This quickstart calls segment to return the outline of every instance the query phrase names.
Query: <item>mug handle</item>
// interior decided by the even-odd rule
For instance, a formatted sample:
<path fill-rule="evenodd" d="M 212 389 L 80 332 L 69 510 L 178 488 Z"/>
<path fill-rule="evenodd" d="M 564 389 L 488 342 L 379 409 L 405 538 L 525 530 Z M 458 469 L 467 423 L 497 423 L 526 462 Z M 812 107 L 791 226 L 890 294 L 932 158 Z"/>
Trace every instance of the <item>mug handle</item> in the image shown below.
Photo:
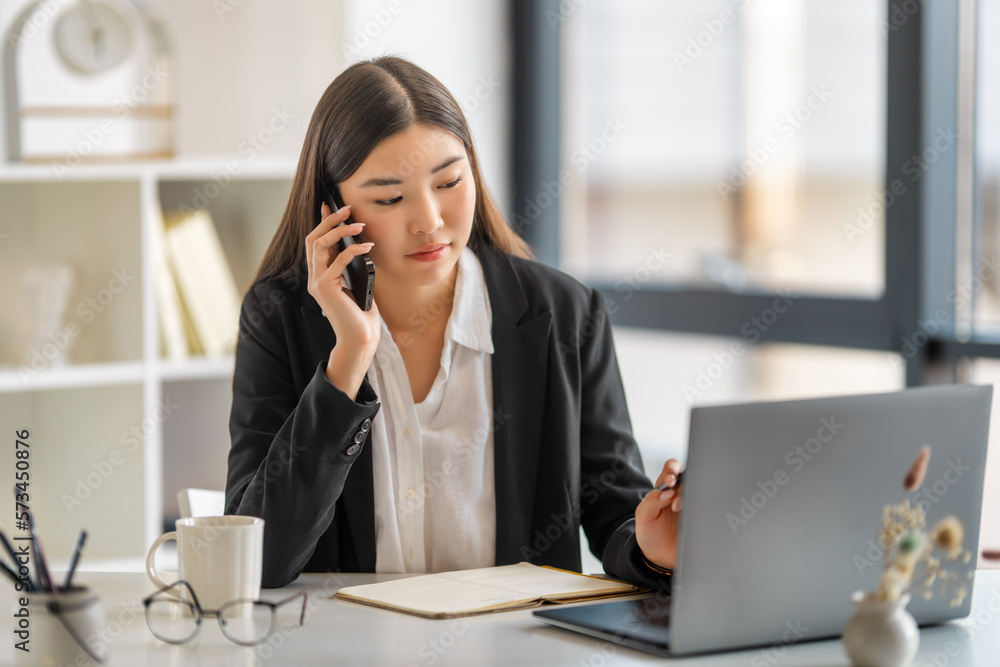
<path fill-rule="evenodd" d="M 177 531 L 171 531 L 161 535 L 155 540 L 148 553 L 146 559 L 146 572 L 152 582 L 159 588 L 166 588 L 171 584 L 168 584 L 161 579 L 155 567 L 155 554 L 158 548 L 164 543 L 170 540 L 177 540 Z"/>

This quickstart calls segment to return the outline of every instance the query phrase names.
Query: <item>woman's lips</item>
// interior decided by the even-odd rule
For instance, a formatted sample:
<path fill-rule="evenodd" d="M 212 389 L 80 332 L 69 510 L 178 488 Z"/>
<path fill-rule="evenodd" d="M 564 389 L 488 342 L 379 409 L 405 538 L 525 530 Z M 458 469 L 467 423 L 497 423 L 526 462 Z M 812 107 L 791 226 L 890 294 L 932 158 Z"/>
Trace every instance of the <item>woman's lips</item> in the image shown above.
<path fill-rule="evenodd" d="M 423 247 L 408 255 L 408 257 L 417 261 L 426 262 L 436 261 L 443 258 L 447 253 L 450 244 L 434 244 Z"/>

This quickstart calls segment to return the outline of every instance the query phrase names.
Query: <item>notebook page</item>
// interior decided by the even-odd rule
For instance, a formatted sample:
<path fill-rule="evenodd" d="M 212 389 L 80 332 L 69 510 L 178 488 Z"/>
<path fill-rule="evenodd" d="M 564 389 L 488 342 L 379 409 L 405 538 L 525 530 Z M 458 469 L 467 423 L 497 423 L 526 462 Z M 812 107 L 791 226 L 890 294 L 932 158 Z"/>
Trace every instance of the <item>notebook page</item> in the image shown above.
<path fill-rule="evenodd" d="M 423 615 L 442 615 L 465 614 L 490 610 L 494 608 L 525 605 L 537 601 L 537 596 L 520 592 L 502 590 L 474 582 L 455 580 L 439 575 L 424 575 L 371 584 L 341 588 L 337 596 L 357 600 Z"/>
<path fill-rule="evenodd" d="M 529 595 L 534 598 L 552 600 L 630 593 L 636 590 L 632 585 L 614 580 L 602 579 L 539 566 L 524 562 L 511 565 L 442 573 L 436 576 L 471 583 L 475 583 L 509 591 L 516 594 Z"/>

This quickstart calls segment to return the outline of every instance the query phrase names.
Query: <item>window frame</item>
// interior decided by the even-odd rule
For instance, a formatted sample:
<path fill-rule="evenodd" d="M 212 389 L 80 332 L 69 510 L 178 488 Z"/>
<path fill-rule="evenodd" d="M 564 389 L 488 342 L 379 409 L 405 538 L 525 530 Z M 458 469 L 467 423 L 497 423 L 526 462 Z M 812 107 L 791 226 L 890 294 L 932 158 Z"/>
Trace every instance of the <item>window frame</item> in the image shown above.
<path fill-rule="evenodd" d="M 942 151 L 917 180 L 904 179 L 905 189 L 885 211 L 885 289 L 878 299 L 797 294 L 794 303 L 774 326 L 756 330 L 758 342 L 807 344 L 900 353 L 905 364 L 905 386 L 962 380 L 962 357 L 1000 357 L 1000 336 L 958 334 L 955 286 L 972 276 L 970 257 L 977 258 L 972 214 L 979 189 L 974 179 L 967 191 L 973 197 L 965 217 L 957 207 L 962 196 L 960 172 L 974 161 L 974 143 L 958 144 L 954 150 Z M 883 191 L 902 178 L 904 165 L 932 144 L 939 129 L 952 127 L 974 138 L 975 120 L 959 114 L 965 93 L 959 87 L 960 76 L 970 76 L 968 52 L 975 53 L 975 44 L 969 44 L 969 20 L 975 37 L 975 0 L 930 0 L 914 3 L 886 0 L 886 163 Z M 543 183 L 559 179 L 561 145 L 560 24 L 569 18 L 558 0 L 509 0 L 513 107 L 511 179 L 515 187 L 510 213 L 516 229 L 529 241 L 541 261 L 560 266 L 560 207 L 558 199 L 529 220 L 526 203 L 537 199 Z M 743 292 L 683 286 L 645 286 L 623 295 L 607 282 L 590 283 L 606 296 L 614 325 L 738 338 L 744 326 L 783 296 L 776 292 Z M 923 327 L 943 311 L 948 314 L 939 327 Z"/>

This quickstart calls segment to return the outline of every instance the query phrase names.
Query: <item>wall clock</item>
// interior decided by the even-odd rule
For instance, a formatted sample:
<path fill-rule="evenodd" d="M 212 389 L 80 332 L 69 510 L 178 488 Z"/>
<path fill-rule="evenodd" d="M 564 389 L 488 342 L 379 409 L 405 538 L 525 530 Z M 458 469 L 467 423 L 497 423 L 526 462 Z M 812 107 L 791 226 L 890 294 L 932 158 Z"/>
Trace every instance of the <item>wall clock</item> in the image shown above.
<path fill-rule="evenodd" d="M 168 40 L 163 26 L 139 0 L 32 0 L 9 25 L 3 47 L 4 133 L 7 161 L 52 165 L 58 175 L 83 163 L 160 159 L 172 157 L 173 111 Z"/>
<path fill-rule="evenodd" d="M 61 61 L 69 68 L 83 74 L 90 74 L 104 72 L 122 63 L 130 53 L 133 40 L 131 28 L 127 20 L 113 7 L 103 2 L 86 0 L 73 6 L 58 17 L 54 30 L 54 44 Z"/>

